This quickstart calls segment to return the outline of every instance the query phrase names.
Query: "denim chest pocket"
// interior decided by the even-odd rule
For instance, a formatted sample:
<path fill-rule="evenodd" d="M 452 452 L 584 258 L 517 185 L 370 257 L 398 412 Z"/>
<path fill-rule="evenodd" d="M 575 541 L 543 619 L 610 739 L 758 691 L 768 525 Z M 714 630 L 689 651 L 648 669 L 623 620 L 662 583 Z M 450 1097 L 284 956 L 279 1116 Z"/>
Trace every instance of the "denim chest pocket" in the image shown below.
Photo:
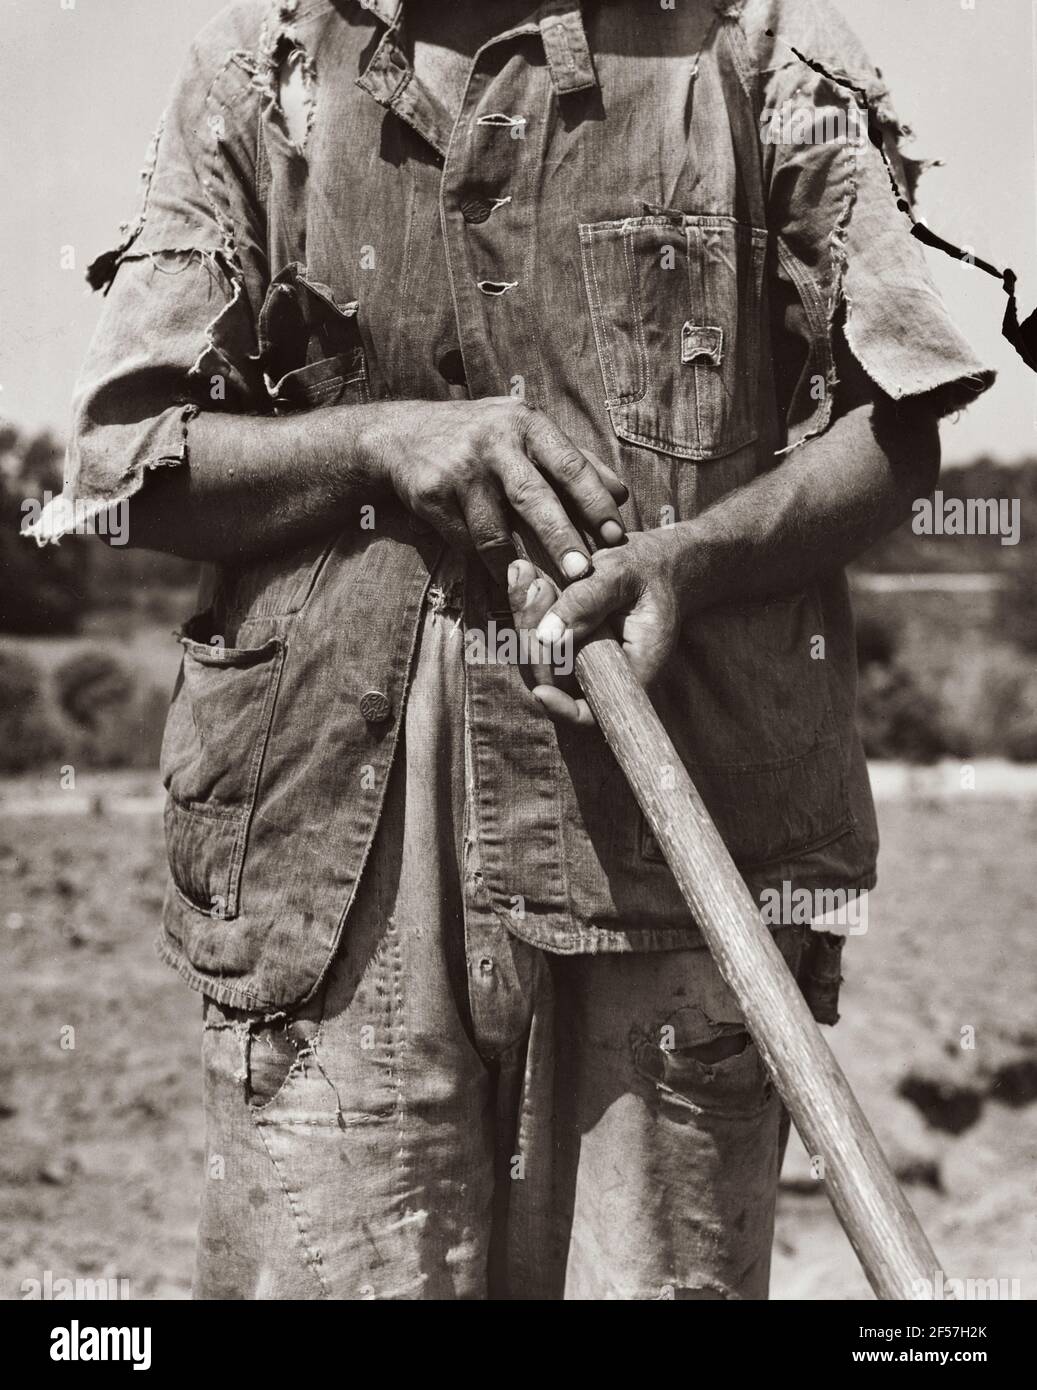
<path fill-rule="evenodd" d="M 760 326 L 767 232 L 721 215 L 684 215 L 674 213 L 579 225 L 584 277 L 609 415 L 618 438 L 694 461 L 723 456 L 753 441 L 758 433 Z"/>
<path fill-rule="evenodd" d="M 160 760 L 162 779 L 166 788 L 165 833 L 171 874 L 178 893 L 193 907 L 217 919 L 233 919 L 239 913 L 242 870 L 285 652 L 284 640 L 277 636 L 252 649 L 207 644 L 182 634 L 183 662 L 166 723 Z M 202 617 L 188 625 L 205 624 Z"/>
<path fill-rule="evenodd" d="M 285 266 L 271 282 L 259 318 L 259 347 L 268 393 L 277 414 L 339 404 L 362 404 L 370 400 L 366 354 L 358 326 L 358 301 L 340 302 L 328 286 L 309 277 L 298 262 Z"/>
<path fill-rule="evenodd" d="M 288 372 L 271 385 L 270 391 L 277 413 L 342 404 L 361 404 L 370 401 L 365 359 L 362 349 L 358 347 L 346 353 L 337 354 Z"/>

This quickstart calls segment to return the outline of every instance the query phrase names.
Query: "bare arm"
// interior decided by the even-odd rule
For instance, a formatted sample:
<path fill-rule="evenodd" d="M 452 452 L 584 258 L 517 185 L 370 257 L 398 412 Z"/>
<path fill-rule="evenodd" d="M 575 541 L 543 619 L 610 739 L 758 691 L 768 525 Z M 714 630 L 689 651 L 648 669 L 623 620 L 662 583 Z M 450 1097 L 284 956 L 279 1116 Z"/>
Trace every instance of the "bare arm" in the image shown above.
<path fill-rule="evenodd" d="M 328 530 L 353 501 L 370 500 L 374 489 L 365 435 L 374 407 L 354 406 L 279 418 L 203 413 L 190 422 L 190 464 L 155 469 L 148 474 L 144 486 L 129 502 L 128 543 L 134 547 L 166 552 L 187 559 L 210 561 L 241 560 L 288 549 Z"/>
<path fill-rule="evenodd" d="M 203 413 L 190 422 L 189 463 L 155 470 L 129 504 L 129 544 L 202 560 L 244 559 L 284 550 L 341 525 L 346 507 L 395 493 L 407 508 L 434 526 L 452 546 L 481 556 L 495 574 L 512 554 L 509 509 L 522 515 L 566 573 L 578 574 L 587 568 L 586 547 L 562 503 L 606 546 L 622 540 L 624 531 L 617 504 L 627 491 L 606 466 L 584 454 L 545 416 L 505 397 L 463 402 L 401 402 L 335 407 L 279 418 Z"/>
<path fill-rule="evenodd" d="M 872 405 L 858 407 L 836 421 L 826 433 L 804 444 L 773 470 L 726 497 L 696 519 L 673 528 L 676 551 L 676 590 L 682 613 L 687 616 L 704 607 L 735 601 L 749 601 L 800 589 L 824 571 L 843 567 L 909 516 L 913 500 L 932 491 L 940 470 L 940 447 L 937 420 L 925 404 L 897 406 L 883 398 Z"/>
<path fill-rule="evenodd" d="M 909 515 L 913 500 L 931 491 L 938 477 L 940 456 L 937 420 L 926 402 L 898 406 L 883 397 L 849 411 L 821 435 L 801 446 L 771 471 L 724 498 L 693 520 L 631 536 L 623 547 L 595 555 L 593 574 L 570 585 L 561 595 L 548 579 L 534 585 L 535 571 L 527 561 L 518 562 L 509 573 L 509 595 L 518 626 L 537 629 L 542 641 L 556 643 L 566 630 L 582 641 L 614 613 L 635 672 L 646 685 L 658 673 L 673 647 L 682 621 L 694 622 L 696 613 L 719 604 L 754 601 L 802 589 L 820 574 L 845 565 Z M 587 705 L 553 683 L 548 670 L 540 668 L 536 693 L 551 717 L 578 723 L 593 722 Z"/>

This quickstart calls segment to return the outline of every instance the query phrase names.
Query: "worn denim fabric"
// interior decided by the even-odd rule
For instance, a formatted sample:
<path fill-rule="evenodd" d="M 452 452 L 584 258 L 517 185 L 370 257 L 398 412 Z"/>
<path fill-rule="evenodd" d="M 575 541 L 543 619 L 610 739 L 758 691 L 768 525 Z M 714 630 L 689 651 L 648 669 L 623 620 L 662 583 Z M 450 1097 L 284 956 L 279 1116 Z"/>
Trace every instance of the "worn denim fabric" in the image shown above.
<path fill-rule="evenodd" d="M 528 945 L 500 922 L 483 888 L 476 843 L 465 832 L 464 679 L 460 614 L 437 601 L 424 621 L 414 685 L 379 827 L 343 944 L 318 995 L 300 1008 L 266 1017 L 205 1000 L 206 1178 L 195 1292 L 201 1298 L 470 1299 L 561 1299 L 766 1298 L 783 1113 L 737 1007 L 705 948 L 663 953 L 563 956 Z M 794 970 L 807 932 L 787 927 L 777 937 Z"/>
<path fill-rule="evenodd" d="M 230 7 L 200 35 L 175 89 L 145 175 L 145 199 L 119 245 L 90 268 L 108 298 L 77 395 L 67 493 L 101 506 L 134 493 L 149 467 L 190 465 L 191 416 L 199 410 L 268 413 L 389 399 L 521 394 L 612 465 L 630 487 L 626 523 L 641 530 L 693 517 L 821 430 L 848 404 L 834 365 L 842 336 L 869 383 L 896 398 L 931 395 L 941 411 L 962 406 L 991 381 L 943 309 L 891 188 L 890 169 L 910 185 L 887 92 L 851 33 L 824 0 L 684 0 L 676 7 L 549 0 L 532 17 L 479 49 L 458 111 L 447 111 L 412 71 L 404 8 L 384 0 L 259 0 Z M 239 1008 L 285 1007 L 314 994 L 339 946 L 382 809 L 404 710 L 421 604 L 441 547 L 383 501 L 372 525 L 359 506 L 336 535 L 272 559 L 220 568 L 208 604 L 189 624 L 163 754 L 172 885 L 166 901 L 164 954 L 196 988 Z M 750 887 L 869 887 L 878 840 L 861 747 L 852 722 L 857 674 L 846 582 L 834 572 L 789 598 L 713 609 L 694 618 L 652 697 Z M 547 724 L 514 667 L 484 665 L 468 668 L 473 830 L 491 910 L 530 944 L 564 954 L 694 947 L 700 936 L 601 737 Z M 823 131 L 828 116 L 859 114 L 854 89 L 865 93 L 876 141 L 765 136 L 792 111 Z M 278 101 L 279 72 L 300 51 L 313 101 L 304 145 L 291 137 Z M 466 580 L 466 624 L 484 629 L 503 603 L 474 568 Z"/>

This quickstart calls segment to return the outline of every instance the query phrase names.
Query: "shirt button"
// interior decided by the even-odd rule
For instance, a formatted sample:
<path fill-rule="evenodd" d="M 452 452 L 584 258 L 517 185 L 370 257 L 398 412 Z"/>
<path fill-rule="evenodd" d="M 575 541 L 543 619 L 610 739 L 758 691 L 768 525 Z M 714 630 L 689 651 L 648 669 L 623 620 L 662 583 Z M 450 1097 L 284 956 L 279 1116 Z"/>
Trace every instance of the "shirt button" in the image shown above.
<path fill-rule="evenodd" d="M 360 710 L 365 720 L 374 723 L 384 722 L 389 718 L 392 708 L 391 702 L 386 694 L 380 691 L 372 689 L 367 691 L 361 698 L 359 704 Z"/>
<path fill-rule="evenodd" d="M 437 367 L 441 375 L 450 385 L 463 387 L 467 385 L 467 381 L 463 358 L 460 349 L 453 348 L 443 352 L 437 361 Z"/>
<path fill-rule="evenodd" d="M 492 210 L 492 204 L 490 200 L 475 196 L 469 196 L 462 199 L 460 206 L 462 215 L 466 223 L 477 224 L 484 222 L 489 216 Z"/>

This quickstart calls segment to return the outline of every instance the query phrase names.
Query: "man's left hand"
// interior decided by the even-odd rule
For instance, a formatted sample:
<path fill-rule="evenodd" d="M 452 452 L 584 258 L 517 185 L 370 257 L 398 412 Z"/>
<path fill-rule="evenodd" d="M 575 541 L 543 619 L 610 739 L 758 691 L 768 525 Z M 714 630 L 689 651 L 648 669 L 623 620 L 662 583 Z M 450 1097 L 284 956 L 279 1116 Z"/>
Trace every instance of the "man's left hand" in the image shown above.
<path fill-rule="evenodd" d="M 555 646 L 564 639 L 580 645 L 609 618 L 638 679 L 646 686 L 655 678 L 672 651 L 678 636 L 680 615 L 677 587 L 677 538 L 666 530 L 631 533 L 623 546 L 595 552 L 592 572 L 560 592 L 551 579 L 537 570 L 529 560 L 519 559 L 509 567 L 508 582 L 509 599 L 518 631 L 535 631 L 540 644 Z M 595 722 L 586 700 L 579 696 L 574 683 L 557 678 L 548 665 L 532 668 L 533 694 L 547 715 L 555 721 L 590 727 Z"/>

